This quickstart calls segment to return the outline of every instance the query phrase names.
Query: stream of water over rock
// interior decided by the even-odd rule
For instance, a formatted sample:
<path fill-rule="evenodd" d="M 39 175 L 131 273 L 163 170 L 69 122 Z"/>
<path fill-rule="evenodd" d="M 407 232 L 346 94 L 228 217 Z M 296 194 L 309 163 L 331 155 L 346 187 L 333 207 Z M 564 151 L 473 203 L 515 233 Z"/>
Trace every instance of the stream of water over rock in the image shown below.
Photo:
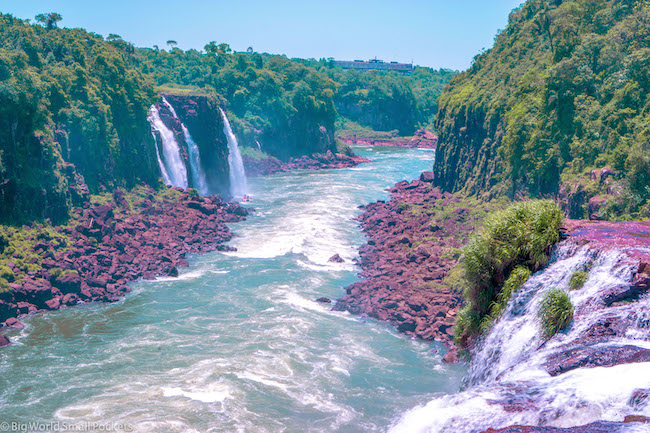
<path fill-rule="evenodd" d="M 407 338 L 385 324 L 330 310 L 330 305 L 313 302 L 321 296 L 335 298 L 343 294 L 343 287 L 357 280 L 353 259 L 364 238 L 353 218 L 360 212 L 357 206 L 388 197 L 384 189 L 403 179 L 411 179 L 432 167 L 433 151 L 395 148 L 356 149 L 358 153 L 375 161 L 351 169 L 292 172 L 250 179 L 248 188 L 257 211 L 242 223 L 230 225 L 237 236 L 230 244 L 238 248 L 236 253 L 213 253 L 190 258 L 190 268 L 182 269 L 180 277 L 133 283 L 134 292 L 115 304 L 92 304 L 24 318 L 25 329 L 8 333 L 14 343 L 0 352 L 0 422 L 124 423 L 136 432 L 379 432 L 387 430 L 406 410 L 441 394 L 458 391 L 465 367 L 442 364 L 440 347 Z M 346 262 L 328 264 L 327 259 L 337 252 Z"/>

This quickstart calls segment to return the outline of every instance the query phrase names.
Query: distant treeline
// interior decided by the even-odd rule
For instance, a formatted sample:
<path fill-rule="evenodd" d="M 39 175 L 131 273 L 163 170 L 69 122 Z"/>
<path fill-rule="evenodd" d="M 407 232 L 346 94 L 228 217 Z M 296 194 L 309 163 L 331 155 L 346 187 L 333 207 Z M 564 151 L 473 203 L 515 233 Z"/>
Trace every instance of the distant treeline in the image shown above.
<path fill-rule="evenodd" d="M 17 222 L 48 218 L 64 222 L 71 206 L 85 194 L 85 184 L 93 192 L 133 186 L 142 181 L 156 186 L 160 179 L 150 129 L 146 119 L 148 109 L 161 93 L 211 94 L 225 104 L 242 143 L 251 146 L 261 142 L 265 151 L 281 158 L 336 149 L 334 133 L 337 118 L 345 117 L 360 124 L 381 130 L 396 130 L 407 135 L 418 127 L 431 124 L 436 111 L 436 99 L 454 72 L 419 68 L 409 77 L 391 73 L 354 73 L 335 68 L 330 60 L 304 60 L 251 52 L 233 53 L 227 44 L 208 43 L 203 51 L 174 49 L 138 49 L 115 34 L 106 37 L 80 29 L 58 28 L 57 23 L 65 18 L 54 12 L 38 15 L 36 24 L 0 13 L 0 220 Z"/>

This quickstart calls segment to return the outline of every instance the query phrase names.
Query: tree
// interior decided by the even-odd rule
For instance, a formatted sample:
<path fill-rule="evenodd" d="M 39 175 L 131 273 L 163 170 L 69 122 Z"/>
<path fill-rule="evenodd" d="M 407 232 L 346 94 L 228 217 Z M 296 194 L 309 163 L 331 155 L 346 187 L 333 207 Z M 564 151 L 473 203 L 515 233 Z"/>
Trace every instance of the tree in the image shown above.
<path fill-rule="evenodd" d="M 40 14 L 35 17 L 36 21 L 37 21 L 43 25 L 49 30 L 57 28 L 57 23 L 62 20 L 62 16 L 60 14 L 53 12 L 46 14 Z"/>
<path fill-rule="evenodd" d="M 173 40 L 168 40 L 166 43 L 167 45 L 171 47 L 175 47 L 177 45 L 177 41 Z"/>

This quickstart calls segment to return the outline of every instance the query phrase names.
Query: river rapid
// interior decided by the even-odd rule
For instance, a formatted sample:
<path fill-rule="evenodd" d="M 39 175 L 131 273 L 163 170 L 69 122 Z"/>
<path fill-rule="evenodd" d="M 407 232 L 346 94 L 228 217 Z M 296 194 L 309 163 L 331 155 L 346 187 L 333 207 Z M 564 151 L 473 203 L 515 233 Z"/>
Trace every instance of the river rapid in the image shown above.
<path fill-rule="evenodd" d="M 397 148 L 358 148 L 357 153 L 374 161 L 351 169 L 292 172 L 248 180 L 256 211 L 244 222 L 230 225 L 236 236 L 230 244 L 239 250 L 233 253 L 212 253 L 190 258 L 190 267 L 182 270 L 179 277 L 132 283 L 133 292 L 115 304 L 91 304 L 23 318 L 25 329 L 8 333 L 14 344 L 0 351 L 0 422 L 87 423 L 117 423 L 117 431 L 164 432 L 384 432 L 412 407 L 458 389 L 466 367 L 442 364 L 443 347 L 406 338 L 388 325 L 342 312 L 330 312 L 330 305 L 313 302 L 317 297 L 341 297 L 344 287 L 356 281 L 358 269 L 352 262 L 365 239 L 353 218 L 361 212 L 357 206 L 388 197 L 385 190 L 399 180 L 409 180 L 432 167 L 434 151 Z M 345 259 L 344 263 L 327 263 L 336 252 Z"/>

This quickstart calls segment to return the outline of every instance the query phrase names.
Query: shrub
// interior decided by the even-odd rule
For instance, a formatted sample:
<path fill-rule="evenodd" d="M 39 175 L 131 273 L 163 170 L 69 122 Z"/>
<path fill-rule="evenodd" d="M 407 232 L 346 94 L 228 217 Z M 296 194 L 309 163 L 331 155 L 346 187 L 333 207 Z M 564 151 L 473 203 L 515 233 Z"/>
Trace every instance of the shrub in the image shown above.
<path fill-rule="evenodd" d="M 569 284 L 569 289 L 572 290 L 576 290 L 581 289 L 584 285 L 588 277 L 588 273 L 585 271 L 577 271 L 572 274 Z"/>
<path fill-rule="evenodd" d="M 4 266 L 0 266 L 0 278 L 2 278 L 9 282 L 10 282 L 14 281 L 15 277 L 15 276 L 12 270 L 7 266 L 2 265 Z"/>
<path fill-rule="evenodd" d="M 527 268 L 523 266 L 519 266 L 510 273 L 508 278 L 503 285 L 497 296 L 497 300 L 491 304 L 489 315 L 483 318 L 480 325 L 480 331 L 484 332 L 490 329 L 492 325 L 502 314 L 512 294 L 521 288 L 531 275 L 531 271 Z"/>
<path fill-rule="evenodd" d="M 52 279 L 55 279 L 59 277 L 62 273 L 63 272 L 61 268 L 57 267 L 56 267 L 49 269 L 49 274 Z"/>
<path fill-rule="evenodd" d="M 6 279 L 2 278 L 0 278 L 0 293 L 2 293 L 7 292 L 11 290 L 11 288 L 8 281 Z"/>
<path fill-rule="evenodd" d="M 197 189 L 193 188 L 188 188 L 187 191 L 188 196 L 191 198 L 195 198 L 199 197 L 199 193 Z"/>
<path fill-rule="evenodd" d="M 558 332 L 566 328 L 570 323 L 573 317 L 574 309 L 568 293 L 560 289 L 554 289 L 548 291 L 544 296 L 540 304 L 538 314 L 542 322 L 542 330 L 546 338 L 550 338 Z"/>
<path fill-rule="evenodd" d="M 74 270 L 72 270 L 68 269 L 61 272 L 59 276 L 62 277 L 69 275 L 79 275 L 78 271 Z"/>
<path fill-rule="evenodd" d="M 531 272 L 547 264 L 552 246 L 559 241 L 559 230 L 563 221 L 562 213 L 557 204 L 549 200 L 532 200 L 513 204 L 504 210 L 493 213 L 486 219 L 483 229 L 475 234 L 464 248 L 461 260 L 467 285 L 464 294 L 467 309 L 472 309 L 472 314 L 465 313 L 462 321 L 458 320 L 456 326 L 457 341 L 463 341 L 465 333 L 474 334 L 489 327 L 489 322 L 481 324 L 486 316 L 498 317 L 513 291 L 527 279 Z"/>

